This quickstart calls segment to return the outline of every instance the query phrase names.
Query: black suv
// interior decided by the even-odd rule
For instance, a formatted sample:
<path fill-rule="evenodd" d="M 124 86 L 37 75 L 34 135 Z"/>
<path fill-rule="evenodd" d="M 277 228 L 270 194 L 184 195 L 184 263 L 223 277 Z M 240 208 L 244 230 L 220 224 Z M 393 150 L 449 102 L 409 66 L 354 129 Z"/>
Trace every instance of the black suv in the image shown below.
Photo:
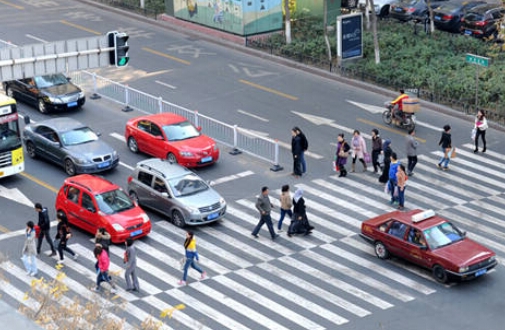
<path fill-rule="evenodd" d="M 70 79 L 62 74 L 51 74 L 4 82 L 3 85 L 4 90 L 7 95 L 17 100 L 26 102 L 36 106 L 41 113 L 46 113 L 52 110 L 61 111 L 82 107 L 85 102 L 85 93 L 77 86 L 70 82 Z"/>
<path fill-rule="evenodd" d="M 480 38 L 484 37 L 488 37 L 498 31 L 497 26 L 505 15 L 505 8 L 498 4 L 485 4 L 487 5 L 478 6 L 467 12 L 463 17 L 461 21 L 461 32 L 467 35 Z"/>

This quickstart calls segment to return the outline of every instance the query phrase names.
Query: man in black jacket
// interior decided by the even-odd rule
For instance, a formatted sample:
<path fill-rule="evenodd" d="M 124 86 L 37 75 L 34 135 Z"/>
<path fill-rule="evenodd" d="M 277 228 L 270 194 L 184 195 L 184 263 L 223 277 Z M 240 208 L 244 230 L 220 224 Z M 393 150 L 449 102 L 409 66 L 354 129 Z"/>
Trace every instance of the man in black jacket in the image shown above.
<path fill-rule="evenodd" d="M 38 213 L 38 224 L 40 231 L 38 238 L 37 249 L 37 254 L 40 254 L 41 246 L 42 242 L 45 237 L 51 248 L 52 252 L 50 256 L 56 256 L 56 251 L 55 249 L 49 233 L 50 229 L 50 221 L 47 208 L 42 206 L 39 202 L 35 204 L 35 209 Z"/>
<path fill-rule="evenodd" d="M 308 141 L 306 136 L 301 130 L 299 127 L 294 127 L 294 128 L 297 132 L 297 134 L 301 139 L 302 148 L 303 150 L 301 154 L 300 161 L 302 169 L 302 174 L 305 174 L 307 169 L 305 157 L 305 153 L 308 149 Z"/>
<path fill-rule="evenodd" d="M 293 156 L 293 171 L 292 175 L 296 177 L 297 178 L 301 176 L 302 174 L 302 170 L 301 159 L 303 151 L 302 140 L 300 136 L 298 134 L 296 128 L 292 128 L 292 138 L 291 149 Z"/>

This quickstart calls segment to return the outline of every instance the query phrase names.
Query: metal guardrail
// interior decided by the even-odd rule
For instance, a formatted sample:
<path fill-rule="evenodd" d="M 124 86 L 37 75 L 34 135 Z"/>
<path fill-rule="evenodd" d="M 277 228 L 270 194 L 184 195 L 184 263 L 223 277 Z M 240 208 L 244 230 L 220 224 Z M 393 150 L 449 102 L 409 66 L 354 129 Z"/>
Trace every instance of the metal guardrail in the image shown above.
<path fill-rule="evenodd" d="M 119 83 L 86 71 L 69 73 L 73 82 L 88 90 L 92 91 L 91 99 L 103 97 L 118 103 L 124 106 L 123 111 L 127 111 L 134 109 L 147 114 L 164 113 L 174 113 L 185 117 L 196 126 L 200 126 L 205 133 L 220 143 L 231 148 L 230 154 L 236 155 L 243 152 L 272 164 L 271 171 L 279 171 L 283 170 L 279 163 L 279 145 L 278 141 L 258 135 L 248 130 L 237 125 L 231 125 L 201 114 L 197 111 L 188 109 L 163 100 L 163 99 L 132 88 L 127 85 Z"/>

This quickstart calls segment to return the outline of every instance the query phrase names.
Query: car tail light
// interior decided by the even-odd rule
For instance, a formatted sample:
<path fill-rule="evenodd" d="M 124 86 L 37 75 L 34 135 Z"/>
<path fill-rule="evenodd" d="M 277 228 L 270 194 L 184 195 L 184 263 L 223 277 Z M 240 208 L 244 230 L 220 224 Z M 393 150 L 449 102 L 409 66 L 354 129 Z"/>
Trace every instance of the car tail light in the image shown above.
<path fill-rule="evenodd" d="M 442 20 L 452 20 L 454 16 L 450 15 L 444 15 L 442 18 Z"/>
<path fill-rule="evenodd" d="M 130 175 L 127 180 L 128 184 L 129 182 L 130 184 L 133 179 L 132 175 L 131 177 Z"/>
<path fill-rule="evenodd" d="M 476 22 L 475 25 L 478 26 L 485 26 L 487 23 L 487 21 L 478 21 L 480 22 Z"/>
<path fill-rule="evenodd" d="M 415 9 L 413 6 L 412 8 L 408 8 L 407 11 L 412 13 L 413 11 L 414 13 Z"/>

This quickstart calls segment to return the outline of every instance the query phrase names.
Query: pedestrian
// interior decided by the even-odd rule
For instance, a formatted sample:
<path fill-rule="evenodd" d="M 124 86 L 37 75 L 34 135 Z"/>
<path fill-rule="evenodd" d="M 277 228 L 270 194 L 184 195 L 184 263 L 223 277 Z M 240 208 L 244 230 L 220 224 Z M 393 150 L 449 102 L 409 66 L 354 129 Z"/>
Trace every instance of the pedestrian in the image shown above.
<path fill-rule="evenodd" d="M 356 160 L 359 159 L 363 166 L 363 172 L 367 171 L 367 166 L 365 161 L 364 159 L 364 155 L 367 151 L 366 148 L 366 144 L 364 139 L 360 134 L 359 130 L 354 130 L 353 137 L 351 143 L 353 151 L 353 156 L 351 172 L 355 172 L 355 168 Z"/>
<path fill-rule="evenodd" d="M 375 128 L 373 129 L 372 130 L 372 140 L 371 138 L 372 144 L 372 164 L 374 169 L 374 173 L 378 173 L 379 168 L 380 170 L 380 165 L 378 161 L 378 158 L 382 150 L 382 146 L 383 144 L 382 139 L 379 134 L 379 130 Z"/>
<path fill-rule="evenodd" d="M 303 197 L 303 190 L 299 187 L 295 192 L 293 199 L 293 218 L 290 226 L 288 232 L 288 236 L 290 237 L 294 234 L 302 234 L 307 235 L 311 234 L 314 227 L 310 225 L 306 212 L 305 201 Z"/>
<path fill-rule="evenodd" d="M 137 254 L 136 249 L 133 245 L 134 241 L 131 237 L 128 237 L 125 242 L 126 250 L 124 254 L 125 271 L 126 291 L 134 291 L 139 292 L 139 283 L 136 270 L 137 264 Z"/>
<path fill-rule="evenodd" d="M 69 248 L 67 243 L 71 236 L 71 233 L 69 225 L 68 220 L 65 214 L 61 212 L 57 212 L 57 218 L 58 222 L 57 229 L 57 233 L 54 240 L 58 242 L 57 247 L 59 255 L 59 259 L 57 263 L 61 265 L 64 261 L 64 256 L 63 251 L 66 251 L 73 256 L 73 259 L 76 260 L 78 256 L 74 251 Z"/>
<path fill-rule="evenodd" d="M 338 171 L 340 172 L 339 177 L 345 177 L 347 174 L 347 170 L 346 172 L 345 166 L 347 162 L 347 158 L 349 157 L 349 151 L 352 149 L 344 138 L 344 134 L 340 133 L 337 138 L 338 143 L 337 144 L 336 154 L 335 159 L 335 163 Z"/>
<path fill-rule="evenodd" d="M 108 273 L 110 264 L 109 254 L 106 252 L 100 244 L 95 244 L 94 255 L 98 262 L 98 268 L 97 273 L 96 286 L 95 291 L 100 292 L 101 290 L 101 282 L 107 282 L 111 287 L 110 293 L 116 293 L 116 287 L 112 281 L 112 280 Z"/>
<path fill-rule="evenodd" d="M 280 218 L 278 222 L 278 231 L 281 232 L 282 230 L 282 223 L 284 219 L 286 214 L 292 219 L 293 219 L 293 214 L 291 209 L 292 207 L 292 201 L 291 196 L 289 190 L 289 185 L 283 185 L 281 189 L 280 204 L 281 204 L 280 209 Z"/>
<path fill-rule="evenodd" d="M 440 159 L 438 164 L 438 168 L 443 170 L 446 171 L 449 169 L 448 164 L 449 166 L 452 150 L 451 129 L 451 125 L 446 125 L 443 127 L 443 131 L 440 138 L 439 145 L 441 148 L 443 153 L 441 159 Z"/>
<path fill-rule="evenodd" d="M 99 227 L 95 235 L 95 244 L 100 244 L 105 251 L 109 254 L 109 247 L 111 243 L 111 236 L 106 230 L 104 227 Z"/>
<path fill-rule="evenodd" d="M 413 171 L 416 165 L 418 160 L 417 157 L 417 148 L 419 144 L 416 138 L 415 137 L 415 129 L 410 129 L 407 136 L 406 137 L 406 152 L 408 160 L 407 170 L 406 175 L 411 176 L 414 174 Z"/>
<path fill-rule="evenodd" d="M 391 160 L 391 156 L 393 152 L 391 146 L 391 140 L 387 138 L 384 142 L 382 153 L 384 158 L 384 164 L 381 176 L 379 178 L 379 182 L 383 183 L 387 183 L 389 179 L 389 173 Z"/>
<path fill-rule="evenodd" d="M 405 192 L 407 178 L 407 175 L 405 171 L 405 166 L 401 163 L 398 167 L 397 173 L 396 175 L 397 179 L 398 199 L 399 206 L 398 207 L 399 210 L 404 210 Z"/>
<path fill-rule="evenodd" d="M 292 134 L 291 149 L 293 157 L 293 171 L 292 175 L 296 177 L 294 178 L 299 178 L 302 174 L 301 155 L 303 151 L 302 143 L 302 139 L 301 138 L 297 133 L 297 132 L 296 128 L 293 128 L 291 132 Z"/>
<path fill-rule="evenodd" d="M 26 224 L 25 234 L 26 238 L 22 250 L 22 260 L 27 273 L 26 274 L 31 276 L 35 276 L 38 274 L 36 258 L 36 247 L 35 238 L 36 234 L 33 221 L 28 221 Z"/>
<path fill-rule="evenodd" d="M 302 168 L 302 174 L 305 174 L 307 169 L 305 157 L 305 153 L 308 149 L 309 144 L 305 134 L 303 133 L 299 127 L 295 127 L 296 130 L 298 135 L 301 139 L 302 149 L 303 149 L 301 155 L 300 160 Z"/>
<path fill-rule="evenodd" d="M 251 234 L 256 238 L 259 238 L 258 233 L 262 226 L 266 223 L 268 229 L 270 233 L 272 240 L 278 237 L 279 235 L 275 233 L 272 222 L 270 213 L 273 206 L 270 201 L 269 196 L 269 191 L 268 187 L 264 186 L 261 191 L 261 195 L 259 196 L 255 205 L 260 213 L 260 219 L 258 223 Z"/>
<path fill-rule="evenodd" d="M 187 284 L 187 274 L 190 266 L 201 274 L 201 278 L 202 280 L 206 278 L 206 272 L 201 269 L 195 261 L 199 261 L 199 256 L 197 251 L 196 242 L 193 232 L 189 231 L 186 234 L 186 238 L 184 243 L 185 253 L 185 261 L 183 271 L 183 278 L 179 281 L 179 285 L 184 286 Z"/>
<path fill-rule="evenodd" d="M 50 236 L 50 222 L 47 208 L 42 206 L 39 202 L 35 204 L 35 209 L 38 214 L 38 224 L 40 231 L 38 238 L 37 247 L 37 254 L 40 254 L 42 242 L 45 237 L 46 240 L 51 248 L 52 254 L 51 252 L 51 257 L 56 255 L 56 251 Z"/>
<path fill-rule="evenodd" d="M 488 127 L 488 125 L 486 117 L 484 110 L 479 110 L 476 116 L 475 120 L 475 124 L 474 128 L 476 133 L 475 136 L 475 148 L 474 153 L 478 153 L 478 145 L 479 137 L 481 137 L 482 138 L 483 146 L 482 152 L 485 153 L 486 151 L 486 131 Z"/>
<path fill-rule="evenodd" d="M 397 158 L 397 153 L 393 152 L 390 157 L 391 161 L 389 169 L 389 181 L 388 181 L 391 198 L 390 204 L 393 204 L 399 200 L 395 194 L 395 190 L 397 185 L 397 173 L 400 163 Z"/>

